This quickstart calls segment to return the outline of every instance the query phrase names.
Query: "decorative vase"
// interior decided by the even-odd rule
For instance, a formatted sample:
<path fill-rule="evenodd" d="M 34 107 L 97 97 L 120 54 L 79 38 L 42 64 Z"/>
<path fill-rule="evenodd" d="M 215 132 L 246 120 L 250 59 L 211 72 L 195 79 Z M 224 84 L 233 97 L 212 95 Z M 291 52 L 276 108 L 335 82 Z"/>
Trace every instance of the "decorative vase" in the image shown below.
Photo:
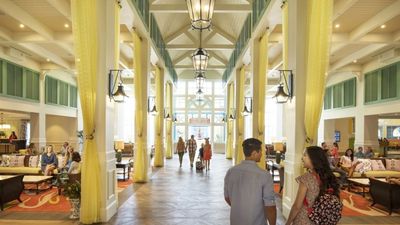
<path fill-rule="evenodd" d="M 122 160 L 122 153 L 118 151 L 116 153 L 116 160 L 117 162 L 121 162 Z"/>
<path fill-rule="evenodd" d="M 71 206 L 71 212 L 70 219 L 78 219 L 80 215 L 80 200 L 79 198 L 77 199 L 69 199 Z"/>

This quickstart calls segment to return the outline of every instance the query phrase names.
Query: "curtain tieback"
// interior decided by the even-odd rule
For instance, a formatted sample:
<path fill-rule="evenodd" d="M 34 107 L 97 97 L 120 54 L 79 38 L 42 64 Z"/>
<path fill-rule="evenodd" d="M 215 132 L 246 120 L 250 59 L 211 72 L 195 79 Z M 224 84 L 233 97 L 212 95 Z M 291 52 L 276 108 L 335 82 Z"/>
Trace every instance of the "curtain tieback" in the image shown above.
<path fill-rule="evenodd" d="M 312 139 L 308 137 L 306 137 L 306 143 L 311 144 L 313 143 L 313 139 Z"/>
<path fill-rule="evenodd" d="M 85 137 L 86 140 L 93 140 L 94 138 L 95 129 L 93 129 L 93 132 L 89 134 L 86 134 Z"/>

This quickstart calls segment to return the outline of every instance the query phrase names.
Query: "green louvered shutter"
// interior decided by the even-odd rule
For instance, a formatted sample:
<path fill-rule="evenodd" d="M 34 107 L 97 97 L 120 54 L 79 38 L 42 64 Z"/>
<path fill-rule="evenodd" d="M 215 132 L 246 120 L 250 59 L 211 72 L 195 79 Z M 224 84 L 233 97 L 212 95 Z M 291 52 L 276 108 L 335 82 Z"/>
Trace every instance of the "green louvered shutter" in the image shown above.
<path fill-rule="evenodd" d="M 386 99 L 395 98 L 397 95 L 397 66 L 396 64 L 385 68 L 381 70 L 381 99 Z"/>

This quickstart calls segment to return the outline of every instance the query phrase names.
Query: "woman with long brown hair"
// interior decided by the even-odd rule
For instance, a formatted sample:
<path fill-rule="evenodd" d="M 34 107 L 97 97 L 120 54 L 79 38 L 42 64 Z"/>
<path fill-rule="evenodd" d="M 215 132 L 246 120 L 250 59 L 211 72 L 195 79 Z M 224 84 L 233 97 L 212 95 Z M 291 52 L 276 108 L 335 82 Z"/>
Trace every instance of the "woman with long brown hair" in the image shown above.
<path fill-rule="evenodd" d="M 185 143 L 182 138 L 183 137 L 179 137 L 179 139 L 177 145 L 177 152 L 179 156 L 180 167 L 182 167 L 182 162 L 184 153 L 186 152 L 185 147 Z"/>

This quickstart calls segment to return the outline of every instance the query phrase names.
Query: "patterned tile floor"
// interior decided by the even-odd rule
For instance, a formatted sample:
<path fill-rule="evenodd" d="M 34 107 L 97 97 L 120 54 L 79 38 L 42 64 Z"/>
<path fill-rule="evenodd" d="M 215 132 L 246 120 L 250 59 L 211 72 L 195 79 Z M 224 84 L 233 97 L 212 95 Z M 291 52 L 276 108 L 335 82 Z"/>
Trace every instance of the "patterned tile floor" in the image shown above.
<path fill-rule="evenodd" d="M 196 172 L 195 168 L 191 169 L 186 155 L 185 155 L 183 167 L 179 169 L 179 164 L 176 156 L 171 160 L 167 160 L 165 167 L 161 168 L 154 174 L 149 182 L 143 185 L 119 208 L 118 213 L 108 224 L 139 224 L 166 225 L 179 224 L 202 225 L 216 225 L 229 224 L 229 206 L 225 203 L 223 193 L 223 182 L 226 171 L 231 167 L 231 160 L 226 160 L 223 155 L 214 155 L 211 164 L 211 171 Z M 283 225 L 283 222 L 278 223 Z"/>

